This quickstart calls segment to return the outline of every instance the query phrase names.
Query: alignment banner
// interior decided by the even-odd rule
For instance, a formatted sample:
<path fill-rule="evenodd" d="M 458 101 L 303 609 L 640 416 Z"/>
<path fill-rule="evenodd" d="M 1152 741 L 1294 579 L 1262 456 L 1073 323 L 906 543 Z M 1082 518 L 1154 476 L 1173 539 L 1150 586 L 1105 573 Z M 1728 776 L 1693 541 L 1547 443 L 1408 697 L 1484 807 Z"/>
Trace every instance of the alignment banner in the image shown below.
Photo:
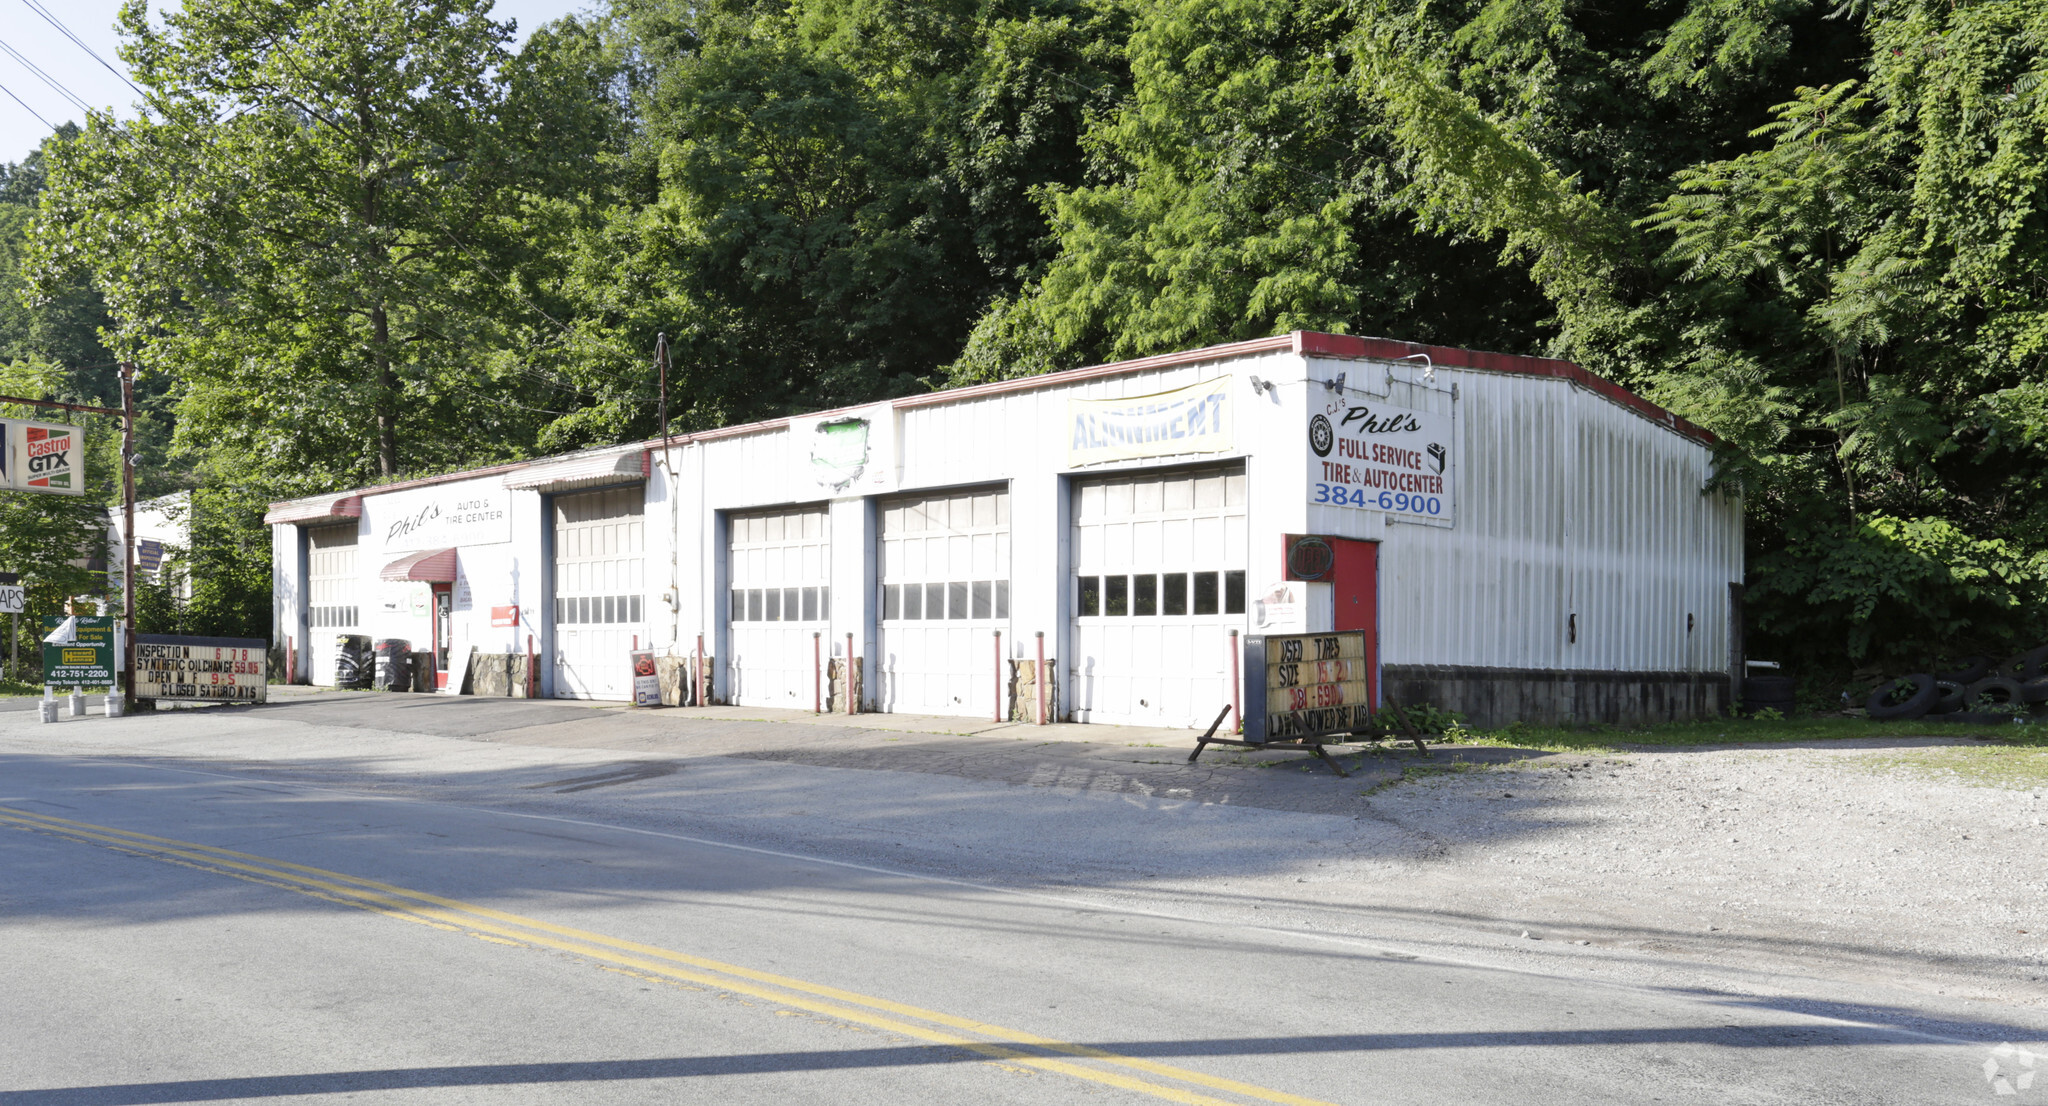
<path fill-rule="evenodd" d="M 1233 440 L 1228 376 L 1171 391 L 1143 396 L 1103 400 L 1068 399 L 1067 439 L 1070 468 L 1107 461 L 1195 453 L 1225 452 L 1233 448 Z"/>

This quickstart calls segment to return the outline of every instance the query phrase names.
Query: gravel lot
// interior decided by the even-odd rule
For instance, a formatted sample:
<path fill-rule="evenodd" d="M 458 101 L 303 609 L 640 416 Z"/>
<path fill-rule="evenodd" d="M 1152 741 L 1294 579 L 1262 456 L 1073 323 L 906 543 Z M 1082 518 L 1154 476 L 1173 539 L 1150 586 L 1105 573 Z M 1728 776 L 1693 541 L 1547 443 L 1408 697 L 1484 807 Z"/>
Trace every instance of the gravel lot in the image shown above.
<path fill-rule="evenodd" d="M 1754 972 L 1763 987 L 1773 973 L 1820 974 L 2048 1010 L 2048 788 L 1983 786 L 1932 777 L 1894 764 L 1902 746 L 1930 750 L 1934 764 L 1954 741 L 1844 741 L 1823 746 L 1662 749 L 1604 756 L 1561 755 L 1425 778 L 1364 796 L 1369 818 L 1411 840 L 1409 856 L 1325 870 L 1312 878 L 1376 889 L 1375 901 L 1428 908 L 1515 928 L 1514 938 L 1687 955 Z M 1622 972 L 1636 978 L 1664 971 L 1648 957 Z"/>

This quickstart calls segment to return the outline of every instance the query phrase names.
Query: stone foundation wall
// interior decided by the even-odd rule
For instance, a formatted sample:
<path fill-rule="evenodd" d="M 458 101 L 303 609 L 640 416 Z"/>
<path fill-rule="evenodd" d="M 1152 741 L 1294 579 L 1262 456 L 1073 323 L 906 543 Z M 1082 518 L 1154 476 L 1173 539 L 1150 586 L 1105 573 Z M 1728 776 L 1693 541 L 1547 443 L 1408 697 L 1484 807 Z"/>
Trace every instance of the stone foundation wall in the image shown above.
<path fill-rule="evenodd" d="M 1518 721 L 1544 725 L 1601 723 L 1623 725 L 1702 719 L 1725 714 L 1731 707 L 1728 676 L 1718 673 L 1577 671 L 1553 671 L 1457 666 L 1387 665 L 1381 670 L 1386 694 L 1403 707 L 1425 704 L 1460 713 L 1474 726 L 1495 727 Z"/>

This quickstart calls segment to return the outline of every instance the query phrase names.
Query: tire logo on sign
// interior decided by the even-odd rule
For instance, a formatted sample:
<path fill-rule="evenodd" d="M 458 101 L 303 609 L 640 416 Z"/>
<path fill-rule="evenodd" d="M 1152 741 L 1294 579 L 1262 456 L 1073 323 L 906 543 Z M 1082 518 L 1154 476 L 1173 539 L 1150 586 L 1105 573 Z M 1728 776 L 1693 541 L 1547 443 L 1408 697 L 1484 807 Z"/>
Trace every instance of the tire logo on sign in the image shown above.
<path fill-rule="evenodd" d="M 1320 457 L 1327 457 L 1334 446 L 1334 432 L 1328 419 L 1322 413 L 1312 417 L 1309 428 L 1309 443 L 1314 453 Z"/>

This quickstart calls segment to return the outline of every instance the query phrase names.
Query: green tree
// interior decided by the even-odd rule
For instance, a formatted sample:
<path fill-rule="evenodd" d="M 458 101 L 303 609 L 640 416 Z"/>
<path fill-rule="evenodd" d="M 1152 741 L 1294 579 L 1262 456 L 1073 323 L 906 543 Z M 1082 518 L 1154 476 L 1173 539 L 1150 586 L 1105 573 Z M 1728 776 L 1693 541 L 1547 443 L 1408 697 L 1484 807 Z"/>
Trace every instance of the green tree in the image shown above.
<path fill-rule="evenodd" d="M 680 428 L 702 427 L 913 392 L 955 355 L 982 306 L 1016 289 L 1050 253 L 1046 222 L 1029 197 L 1039 187 L 1082 180 L 1089 160 L 1080 140 L 1089 111 L 1112 102 L 1124 79 L 1118 52 L 1122 6 L 1076 0 L 1015 0 L 1001 5 L 925 0 L 909 3 L 799 1 L 790 6 L 629 0 L 619 5 L 625 39 L 641 63 L 633 75 L 642 126 L 602 230 L 589 236 L 572 286 L 588 348 L 651 350 L 656 331 L 669 333 L 675 360 L 672 409 Z M 578 375 L 601 400 L 551 429 L 550 444 L 570 445 L 653 431 L 649 374 L 643 367 L 621 377 L 606 358 L 595 358 Z"/>
<path fill-rule="evenodd" d="M 179 440 L 213 459 L 223 473 L 267 472 L 283 487 L 316 488 L 517 451 L 532 440 L 536 418 L 520 404 L 535 388 L 519 357 L 503 358 L 521 317 L 535 309 L 526 286 L 547 276 L 552 243 L 577 208 L 553 201 L 572 194 L 612 124 L 593 36 L 573 21 L 541 30 L 515 55 L 509 25 L 488 18 L 489 0 L 370 0 L 338 6 L 304 0 L 260 5 L 194 0 L 152 25 L 139 0 L 122 9 L 123 56 L 148 99 L 144 117 L 126 125 L 98 119 L 53 157 L 32 255 L 42 294 L 66 273 L 83 269 L 108 299 L 117 350 L 184 382 Z"/>
<path fill-rule="evenodd" d="M 40 664 L 40 617 L 63 613 L 65 603 L 74 597 L 103 596 L 106 590 L 107 502 L 118 494 L 118 421 L 101 416 L 75 415 L 58 418 L 49 410 L 0 403 L 0 416 L 79 425 L 84 437 L 82 462 L 86 478 L 86 494 L 75 496 L 19 491 L 0 491 L 0 570 L 18 573 L 26 590 L 26 611 L 15 623 L 19 635 L 14 644 L 28 664 Z M 65 370 L 47 362 L 19 360 L 0 368 L 0 393 L 32 399 L 51 399 L 67 382 Z"/>

